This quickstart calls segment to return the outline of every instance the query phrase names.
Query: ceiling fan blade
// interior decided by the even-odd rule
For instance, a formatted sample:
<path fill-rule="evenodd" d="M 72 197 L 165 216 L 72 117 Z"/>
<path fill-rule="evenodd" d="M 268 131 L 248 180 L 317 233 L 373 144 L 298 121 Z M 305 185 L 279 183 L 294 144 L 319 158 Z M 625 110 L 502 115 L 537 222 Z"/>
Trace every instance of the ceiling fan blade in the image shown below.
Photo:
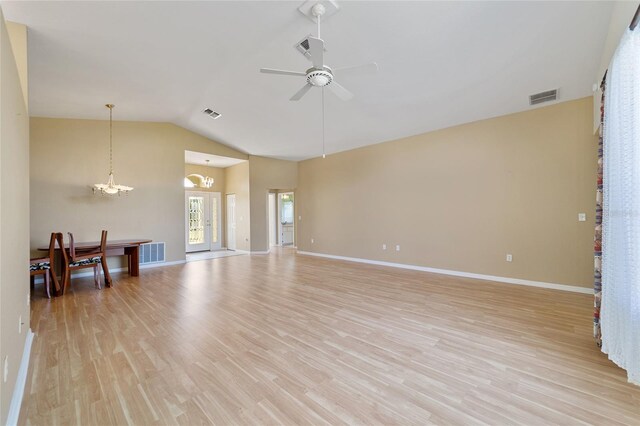
<path fill-rule="evenodd" d="M 344 101 L 348 101 L 354 97 L 353 93 L 352 93 L 345 88 L 339 84 L 334 80 L 327 87 L 337 96 Z"/>
<path fill-rule="evenodd" d="M 333 70 L 336 75 L 342 75 L 348 73 L 357 72 L 361 74 L 369 73 L 369 74 L 378 72 L 378 67 L 377 63 L 373 62 L 366 64 L 353 66 L 340 68 Z"/>
<path fill-rule="evenodd" d="M 313 37 L 309 37 L 308 40 L 309 46 L 309 50 L 311 57 L 312 63 L 315 68 L 322 68 L 324 65 L 323 59 L 324 51 L 324 41 L 321 39 Z"/>
<path fill-rule="evenodd" d="M 306 73 L 302 72 L 292 71 L 273 69 L 267 68 L 261 68 L 260 71 L 262 73 L 273 74 L 284 75 L 305 76 L 306 76 Z"/>
<path fill-rule="evenodd" d="M 297 101 L 301 99 L 313 86 L 307 83 L 297 92 L 289 99 L 292 101 Z"/>

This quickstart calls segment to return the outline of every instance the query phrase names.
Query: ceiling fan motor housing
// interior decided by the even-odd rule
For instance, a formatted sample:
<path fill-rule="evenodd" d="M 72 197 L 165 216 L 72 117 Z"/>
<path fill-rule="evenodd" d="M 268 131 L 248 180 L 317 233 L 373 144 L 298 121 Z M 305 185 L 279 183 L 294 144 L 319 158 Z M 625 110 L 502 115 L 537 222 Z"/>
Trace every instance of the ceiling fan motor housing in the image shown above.
<path fill-rule="evenodd" d="M 331 71 L 327 66 L 325 69 L 317 69 L 313 68 L 307 71 L 306 79 L 309 84 L 313 86 L 320 87 L 324 87 L 329 85 L 333 80 L 333 75 Z"/>

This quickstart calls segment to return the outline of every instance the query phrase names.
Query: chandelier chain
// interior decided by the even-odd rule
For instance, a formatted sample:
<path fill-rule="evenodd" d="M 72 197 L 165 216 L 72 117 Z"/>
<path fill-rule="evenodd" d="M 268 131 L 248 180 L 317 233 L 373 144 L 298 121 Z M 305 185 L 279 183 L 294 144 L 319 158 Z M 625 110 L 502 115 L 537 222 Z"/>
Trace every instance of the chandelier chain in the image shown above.
<path fill-rule="evenodd" d="M 109 132 L 109 141 L 110 161 L 110 173 L 113 173 L 112 160 L 112 115 L 113 105 L 108 105 L 109 111 L 110 111 Z"/>

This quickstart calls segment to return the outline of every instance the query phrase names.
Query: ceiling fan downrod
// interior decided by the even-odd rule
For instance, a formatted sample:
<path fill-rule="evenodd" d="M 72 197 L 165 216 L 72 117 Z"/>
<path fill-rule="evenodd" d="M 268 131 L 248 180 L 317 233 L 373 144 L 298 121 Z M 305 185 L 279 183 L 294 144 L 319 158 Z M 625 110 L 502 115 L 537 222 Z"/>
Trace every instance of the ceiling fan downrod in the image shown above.
<path fill-rule="evenodd" d="M 311 12 L 316 18 L 317 22 L 317 36 L 320 40 L 321 36 L 321 17 L 326 11 L 326 10 L 325 6 L 320 3 L 317 3 L 312 7 Z"/>

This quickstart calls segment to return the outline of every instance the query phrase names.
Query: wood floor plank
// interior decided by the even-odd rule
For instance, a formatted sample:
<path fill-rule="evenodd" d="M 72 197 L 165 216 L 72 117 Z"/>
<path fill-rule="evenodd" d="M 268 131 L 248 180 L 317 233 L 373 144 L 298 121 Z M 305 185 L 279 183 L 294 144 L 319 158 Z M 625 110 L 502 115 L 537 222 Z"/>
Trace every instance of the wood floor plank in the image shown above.
<path fill-rule="evenodd" d="M 140 277 L 114 274 L 114 287 L 96 291 L 90 279 L 75 280 L 63 298 L 45 299 L 37 287 L 32 302 L 32 329 L 36 332 L 20 419 L 20 425 L 82 424 L 109 425 L 277 424 L 296 425 L 385 424 L 577 424 L 640 425 L 640 388 L 627 383 L 625 373 L 596 348 L 591 337 L 592 298 L 588 295 L 519 286 L 303 256 L 285 248 L 263 256 L 235 256 L 140 271 Z"/>

